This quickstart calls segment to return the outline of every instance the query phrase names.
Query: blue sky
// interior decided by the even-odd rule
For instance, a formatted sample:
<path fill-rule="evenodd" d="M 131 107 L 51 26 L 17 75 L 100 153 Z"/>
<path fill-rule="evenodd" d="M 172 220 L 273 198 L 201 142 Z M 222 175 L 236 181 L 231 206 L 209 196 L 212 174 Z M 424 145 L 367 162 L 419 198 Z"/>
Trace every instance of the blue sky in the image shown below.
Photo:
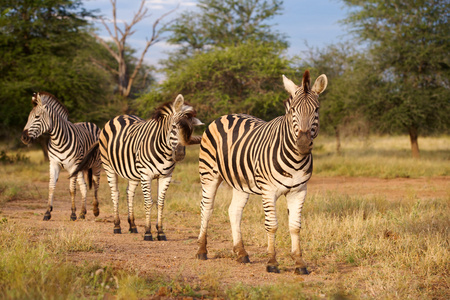
<path fill-rule="evenodd" d="M 305 42 L 310 46 L 321 48 L 330 44 L 334 44 L 349 38 L 344 26 L 337 22 L 346 18 L 348 10 L 340 0 L 284 0 L 282 14 L 270 20 L 276 30 L 287 35 L 289 44 L 288 55 L 301 55 L 307 49 Z M 163 20 L 169 21 L 185 10 L 195 10 L 196 0 L 147 0 L 146 5 L 152 16 L 138 23 L 135 28 L 136 32 L 128 39 L 128 43 L 140 53 L 146 42 L 146 38 L 151 36 L 151 28 L 155 20 L 163 14 L 174 8 L 179 4 L 179 8 Z M 130 22 L 134 14 L 139 8 L 141 0 L 117 0 L 117 19 Z M 145 60 L 148 64 L 156 65 L 159 60 L 168 56 L 165 52 L 174 47 L 162 41 L 151 46 L 147 53 Z M 112 12 L 110 0 L 83 0 L 84 7 L 90 10 L 99 8 L 99 13 L 108 18 L 112 18 Z M 98 32 L 101 37 L 108 39 L 109 35 L 101 23 L 97 23 Z"/>

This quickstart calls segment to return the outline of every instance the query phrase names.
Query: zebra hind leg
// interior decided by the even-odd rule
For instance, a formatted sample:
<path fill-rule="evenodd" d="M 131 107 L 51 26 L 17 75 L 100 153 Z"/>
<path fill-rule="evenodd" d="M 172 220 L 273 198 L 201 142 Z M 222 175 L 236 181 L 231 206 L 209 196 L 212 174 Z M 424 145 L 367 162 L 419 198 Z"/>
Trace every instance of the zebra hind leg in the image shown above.
<path fill-rule="evenodd" d="M 214 202 L 217 189 L 222 180 L 220 177 L 217 177 L 212 180 L 202 180 L 202 190 L 201 213 L 201 226 L 199 235 L 198 240 L 198 250 L 196 254 L 196 258 L 202 260 L 207 260 L 207 229 L 210 217 L 213 211 Z"/>
<path fill-rule="evenodd" d="M 85 219 L 86 213 L 87 213 L 86 206 L 87 188 L 85 180 L 84 175 L 85 172 L 79 172 L 77 177 L 79 177 L 77 179 L 79 186 L 82 198 L 82 204 L 81 211 L 79 215 L 80 220 L 81 219 Z"/>
<path fill-rule="evenodd" d="M 134 201 L 135 191 L 139 183 L 139 181 L 131 180 L 128 181 L 127 192 L 128 216 L 129 230 L 130 233 L 138 233 L 137 228 L 135 224 L 134 211 Z"/>
<path fill-rule="evenodd" d="M 73 177 L 71 178 L 70 179 L 70 186 L 71 204 L 72 202 L 71 208 L 72 212 L 70 216 L 70 220 L 73 221 L 74 221 L 77 219 L 76 212 L 75 200 L 76 192 L 76 185 L 77 177 Z M 82 174 L 81 175 L 82 177 Z"/>
<path fill-rule="evenodd" d="M 99 208 L 98 194 L 99 184 L 100 179 L 101 165 L 99 164 L 93 168 L 92 171 L 92 179 L 94 187 L 94 194 L 93 209 L 93 213 L 95 217 L 99 216 L 100 211 Z"/>
<path fill-rule="evenodd" d="M 234 189 L 231 203 L 229 207 L 229 215 L 232 232 L 233 240 L 233 250 L 237 255 L 237 261 L 241 263 L 250 263 L 249 257 L 244 247 L 241 232 L 241 227 L 242 213 L 245 206 L 249 198 L 249 194 Z"/>

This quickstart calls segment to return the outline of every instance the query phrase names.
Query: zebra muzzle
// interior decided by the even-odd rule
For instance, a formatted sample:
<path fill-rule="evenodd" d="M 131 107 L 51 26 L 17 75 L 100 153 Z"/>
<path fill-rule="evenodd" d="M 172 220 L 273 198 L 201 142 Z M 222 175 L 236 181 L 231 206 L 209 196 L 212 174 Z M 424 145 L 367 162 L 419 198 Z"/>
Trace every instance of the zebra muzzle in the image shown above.
<path fill-rule="evenodd" d="M 310 154 L 313 147 L 313 142 L 310 131 L 304 132 L 305 131 L 300 131 L 299 134 L 296 144 L 298 150 L 301 155 L 306 155 Z"/>
<path fill-rule="evenodd" d="M 21 141 L 25 144 L 27 145 L 31 143 L 34 140 L 29 136 L 28 131 L 28 129 L 27 129 L 22 132 Z"/>
<path fill-rule="evenodd" d="M 184 159 L 185 155 L 185 146 L 181 145 L 178 145 L 175 149 L 174 154 L 174 158 L 175 162 L 178 162 Z"/>

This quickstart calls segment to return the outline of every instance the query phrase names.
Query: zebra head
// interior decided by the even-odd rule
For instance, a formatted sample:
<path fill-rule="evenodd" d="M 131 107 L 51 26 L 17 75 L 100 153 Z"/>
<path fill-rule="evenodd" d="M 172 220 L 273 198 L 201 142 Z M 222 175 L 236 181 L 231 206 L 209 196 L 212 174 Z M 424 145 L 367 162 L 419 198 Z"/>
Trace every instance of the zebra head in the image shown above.
<path fill-rule="evenodd" d="M 29 115 L 28 120 L 25 126 L 22 134 L 21 139 L 24 144 L 29 144 L 33 142 L 37 138 L 43 134 L 50 131 L 52 121 L 49 115 L 47 108 L 48 103 L 43 103 L 40 93 L 34 93 L 32 97 L 32 102 L 33 106 L 34 106 Z"/>
<path fill-rule="evenodd" d="M 307 69 L 303 76 L 302 85 L 298 86 L 283 75 L 283 82 L 286 90 L 291 94 L 285 104 L 286 108 L 286 113 L 292 115 L 292 131 L 295 138 L 295 142 L 298 152 L 302 155 L 306 155 L 310 154 L 313 147 L 313 139 L 318 135 L 319 127 L 319 104 L 318 97 L 325 89 L 327 85 L 327 77 L 323 74 L 318 77 L 311 89 L 310 73 Z"/>
<path fill-rule="evenodd" d="M 195 117 L 196 113 L 195 109 L 191 106 L 184 102 L 184 98 L 180 93 L 174 101 L 172 105 L 173 115 L 172 122 L 172 126 L 169 137 L 170 143 L 173 153 L 173 157 L 175 161 L 180 161 L 184 159 L 185 153 L 185 146 L 200 143 L 201 137 L 192 137 L 194 126 L 203 125 L 201 121 Z"/>

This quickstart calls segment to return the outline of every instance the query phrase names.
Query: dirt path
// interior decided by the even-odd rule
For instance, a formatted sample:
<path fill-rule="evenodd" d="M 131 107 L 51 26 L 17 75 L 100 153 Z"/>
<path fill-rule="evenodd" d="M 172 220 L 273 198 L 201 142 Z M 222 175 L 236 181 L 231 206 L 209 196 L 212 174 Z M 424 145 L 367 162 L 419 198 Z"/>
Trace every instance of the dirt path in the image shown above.
<path fill-rule="evenodd" d="M 192 283 L 223 284 L 242 283 L 252 285 L 286 281 L 311 281 L 332 279 L 322 278 L 315 265 L 308 267 L 311 272 L 311 276 L 293 276 L 292 264 L 284 253 L 280 259 L 285 261 L 281 274 L 270 274 L 265 272 L 265 251 L 263 247 L 250 246 L 246 249 L 251 255 L 252 264 L 242 265 L 235 262 L 231 257 L 217 258 L 212 258 L 206 261 L 199 261 L 194 258 L 196 247 L 196 237 L 198 229 L 198 224 L 194 224 L 192 228 L 185 227 L 171 228 L 166 228 L 167 241 L 146 242 L 142 240 L 143 226 L 143 221 L 139 220 L 139 234 L 135 235 L 129 234 L 113 235 L 112 215 L 102 211 L 100 218 L 94 219 L 91 211 L 88 212 L 86 221 L 69 222 L 70 206 L 69 201 L 56 203 L 50 222 L 42 222 L 46 204 L 44 200 L 20 199 L 6 203 L 2 209 L 2 214 L 9 219 L 43 230 L 53 230 L 63 227 L 66 231 L 81 230 L 90 234 L 97 252 L 82 252 L 70 254 L 66 259 L 78 263 L 95 260 L 104 265 L 108 265 L 135 270 L 140 274 L 152 274 L 156 272 L 171 278 Z M 450 197 L 450 177 L 445 177 L 426 179 L 389 179 L 332 177 L 334 178 L 313 177 L 308 186 L 308 194 L 319 194 L 336 193 L 352 195 L 373 195 L 385 197 L 389 200 L 405 197 L 415 197 L 419 199 L 427 199 L 435 197 Z M 231 235 L 227 240 L 220 241 L 214 240 L 214 249 L 231 249 Z M 47 184 L 40 181 L 37 185 L 43 196 L 47 194 Z M 64 175 L 58 184 L 57 189 L 64 189 L 68 186 Z M 123 231 L 128 228 L 125 214 L 121 218 Z"/>

